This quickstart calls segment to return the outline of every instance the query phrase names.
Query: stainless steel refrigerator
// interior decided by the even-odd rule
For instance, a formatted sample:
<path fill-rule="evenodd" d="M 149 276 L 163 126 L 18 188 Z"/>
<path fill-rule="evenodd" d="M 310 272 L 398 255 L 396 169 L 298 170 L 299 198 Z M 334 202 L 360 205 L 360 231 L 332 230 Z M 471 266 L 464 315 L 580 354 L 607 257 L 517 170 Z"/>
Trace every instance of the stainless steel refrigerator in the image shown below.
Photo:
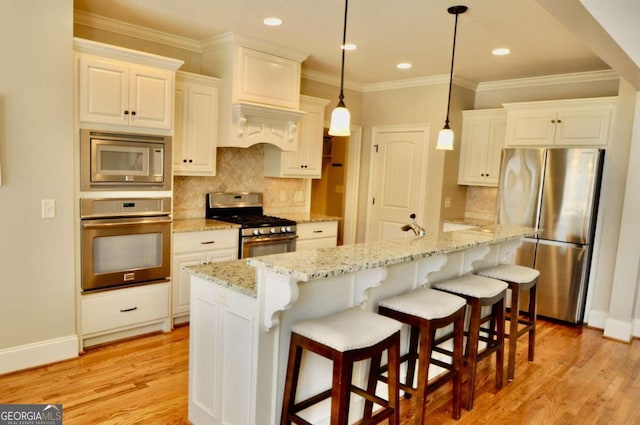
<path fill-rule="evenodd" d="M 539 229 L 536 236 L 525 240 L 516 253 L 516 263 L 535 268 L 540 271 L 538 286 L 538 315 L 573 323 L 582 322 L 593 247 L 598 202 L 604 155 L 604 149 L 503 149 L 497 203 L 496 223 L 530 226 Z"/>

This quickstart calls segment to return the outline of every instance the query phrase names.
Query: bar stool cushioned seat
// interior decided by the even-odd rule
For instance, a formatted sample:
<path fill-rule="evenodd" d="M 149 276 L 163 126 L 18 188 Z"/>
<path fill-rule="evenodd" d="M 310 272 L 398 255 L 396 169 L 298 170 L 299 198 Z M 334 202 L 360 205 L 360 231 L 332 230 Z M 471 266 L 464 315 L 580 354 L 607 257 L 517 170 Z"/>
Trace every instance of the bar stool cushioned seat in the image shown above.
<path fill-rule="evenodd" d="M 433 288 L 464 297 L 470 309 L 469 316 L 468 335 L 465 354 L 466 366 L 468 370 L 468 390 L 467 409 L 472 410 L 475 396 L 475 389 L 477 362 L 496 352 L 496 388 L 501 388 L 503 384 L 505 308 L 505 296 L 508 285 L 502 281 L 486 277 L 471 274 L 467 274 L 450 280 L 433 283 Z M 486 306 L 491 306 L 491 314 L 483 318 L 481 309 Z M 480 340 L 487 344 L 484 351 L 478 352 Z M 489 327 L 482 327 L 482 323 L 490 322 Z"/>
<path fill-rule="evenodd" d="M 453 408 L 452 416 L 457 420 L 460 416 L 461 392 L 461 374 L 463 351 L 463 337 L 466 300 L 458 296 L 428 288 L 421 288 L 379 301 L 378 313 L 400 321 L 410 326 L 410 337 L 408 353 L 401 357 L 401 363 L 407 361 L 407 374 L 404 383 L 400 382 L 400 388 L 407 392 L 406 396 L 414 396 L 414 424 L 419 425 L 426 423 L 425 405 L 428 393 L 451 380 L 453 388 L 452 404 Z M 453 336 L 453 349 L 450 363 L 433 357 L 436 346 L 436 331 L 452 324 L 454 328 Z M 431 363 L 442 368 L 447 372 L 438 375 L 429 382 L 429 367 Z M 417 360 L 419 377 L 414 388 L 414 377 Z M 369 405 L 365 403 L 365 417 Z M 379 376 L 383 382 L 384 377 Z"/>
<path fill-rule="evenodd" d="M 363 423 L 372 424 L 388 419 L 390 425 L 399 425 L 398 394 L 399 354 L 401 322 L 373 313 L 354 308 L 317 319 L 300 321 L 291 326 L 291 338 L 281 417 L 281 424 L 308 424 L 305 420 L 298 416 L 299 412 L 331 396 L 331 425 L 344 425 L 348 423 L 349 402 L 351 391 L 384 407 L 369 421 Z M 295 399 L 303 348 L 333 361 L 333 371 L 332 388 L 296 404 Z M 375 389 L 368 386 L 366 391 L 351 383 L 354 362 L 371 358 L 371 364 L 379 367 L 382 354 L 386 349 L 389 362 L 389 386 L 388 401 L 375 396 Z"/>
<path fill-rule="evenodd" d="M 535 269 L 523 266 L 511 264 L 501 264 L 493 267 L 477 271 L 478 275 L 506 281 L 511 292 L 511 311 L 505 316 L 510 323 L 508 335 L 509 347 L 507 373 L 507 378 L 510 382 L 514 379 L 517 339 L 528 332 L 528 361 L 533 362 L 535 351 L 535 331 L 537 316 L 537 282 L 540 272 Z M 529 291 L 529 300 L 528 307 L 525 313 L 521 315 L 520 306 L 520 299 L 522 291 Z M 524 325 L 520 329 L 519 325 Z"/>

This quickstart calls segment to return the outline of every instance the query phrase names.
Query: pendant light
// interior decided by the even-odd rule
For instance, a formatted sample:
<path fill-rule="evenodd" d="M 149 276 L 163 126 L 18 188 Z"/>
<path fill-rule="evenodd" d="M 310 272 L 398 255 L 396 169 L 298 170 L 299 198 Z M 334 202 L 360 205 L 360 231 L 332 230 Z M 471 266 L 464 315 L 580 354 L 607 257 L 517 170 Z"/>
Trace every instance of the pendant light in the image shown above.
<path fill-rule="evenodd" d="M 449 126 L 449 114 L 451 97 L 453 73 L 455 53 L 458 15 L 467 11 L 467 6 L 461 5 L 447 8 L 449 14 L 455 14 L 455 21 L 453 37 L 453 46 L 451 62 L 450 76 L 448 98 L 446 118 L 444 127 L 439 134 L 436 149 L 441 150 L 453 150 L 454 133 Z"/>
<path fill-rule="evenodd" d="M 347 20 L 348 0 L 345 0 L 344 24 L 343 31 L 343 39 L 341 48 L 342 52 L 341 74 L 340 87 L 339 101 L 336 107 L 333 111 L 331 117 L 330 129 L 328 130 L 329 135 L 338 136 L 350 136 L 350 112 L 346 107 L 343 100 L 344 98 L 343 90 L 344 82 L 344 67 L 345 61 L 346 39 Z"/>

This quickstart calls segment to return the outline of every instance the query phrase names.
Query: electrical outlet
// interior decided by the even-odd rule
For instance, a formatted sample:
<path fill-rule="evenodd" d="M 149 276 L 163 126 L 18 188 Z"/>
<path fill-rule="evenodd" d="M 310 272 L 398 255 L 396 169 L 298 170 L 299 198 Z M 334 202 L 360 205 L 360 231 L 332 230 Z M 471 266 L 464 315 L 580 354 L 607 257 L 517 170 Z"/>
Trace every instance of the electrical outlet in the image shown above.
<path fill-rule="evenodd" d="M 55 200 L 53 199 L 43 199 L 41 202 L 41 212 L 42 218 L 55 218 L 56 214 Z"/>
<path fill-rule="evenodd" d="M 450 208 L 451 206 L 451 197 L 445 197 L 444 202 L 444 208 Z"/>

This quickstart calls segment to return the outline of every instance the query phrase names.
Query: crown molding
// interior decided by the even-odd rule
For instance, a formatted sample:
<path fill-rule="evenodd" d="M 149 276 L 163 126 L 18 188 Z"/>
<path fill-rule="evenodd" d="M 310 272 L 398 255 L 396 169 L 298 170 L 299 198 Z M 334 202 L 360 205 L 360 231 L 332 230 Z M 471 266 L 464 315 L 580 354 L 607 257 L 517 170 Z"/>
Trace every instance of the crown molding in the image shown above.
<path fill-rule="evenodd" d="M 131 24 L 74 9 L 74 24 L 87 26 L 98 29 L 166 45 L 198 53 L 202 53 L 202 43 L 196 40 Z"/>
<path fill-rule="evenodd" d="M 505 80 L 482 82 L 478 84 L 477 91 L 486 91 L 510 89 L 515 89 L 553 85 L 584 83 L 599 81 L 616 80 L 620 78 L 618 73 L 612 70 L 602 70 L 600 71 L 581 72 L 577 73 L 549 75 L 545 76 Z"/>
<path fill-rule="evenodd" d="M 306 79 L 338 87 L 340 86 L 340 78 L 332 75 L 308 69 L 302 69 L 302 77 Z M 344 88 L 355 91 L 363 92 L 363 85 L 354 82 L 345 80 L 344 83 Z"/>
<path fill-rule="evenodd" d="M 222 45 L 229 44 L 238 45 L 251 48 L 301 63 L 309 57 L 309 53 L 294 49 L 249 36 L 242 35 L 232 32 L 229 32 L 208 38 L 201 43 L 202 52 L 215 49 Z"/>

